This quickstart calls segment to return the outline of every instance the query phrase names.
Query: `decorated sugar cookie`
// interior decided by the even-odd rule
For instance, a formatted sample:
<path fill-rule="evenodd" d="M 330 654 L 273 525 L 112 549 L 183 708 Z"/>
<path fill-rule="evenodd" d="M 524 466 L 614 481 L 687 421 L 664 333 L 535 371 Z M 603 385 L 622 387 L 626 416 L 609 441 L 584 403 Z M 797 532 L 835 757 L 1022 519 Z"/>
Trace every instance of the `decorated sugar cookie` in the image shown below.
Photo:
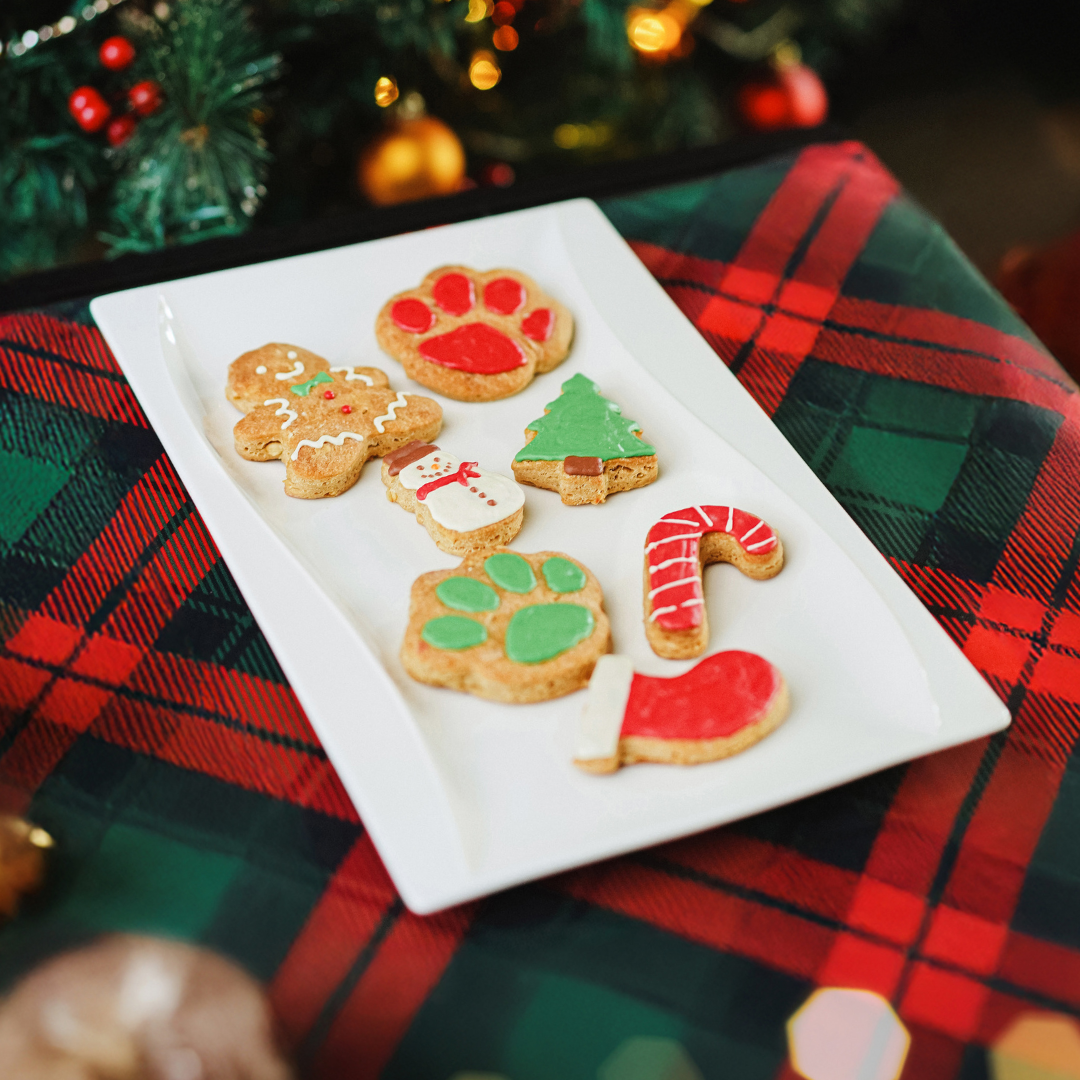
<path fill-rule="evenodd" d="M 610 773 L 627 764 L 653 762 L 688 765 L 717 760 L 744 751 L 777 728 L 787 716 L 790 700 L 782 674 L 764 658 L 744 651 L 725 651 L 707 657 L 681 676 L 664 678 L 635 674 L 629 657 L 611 655 L 600 658 L 589 685 L 589 693 L 580 724 L 574 764 L 590 773 Z"/>
<path fill-rule="evenodd" d="M 366 367 L 331 367 L 325 359 L 297 346 L 270 344 L 237 358 L 230 366 L 226 393 L 230 401 L 246 414 L 234 427 L 234 445 L 240 456 L 253 461 L 282 460 L 286 466 L 285 493 L 297 498 L 317 498 L 341 494 L 355 483 L 367 458 L 385 454 L 413 440 L 434 438 L 442 428 L 442 408 L 430 398 L 392 391 L 382 370 Z"/>
<path fill-rule="evenodd" d="M 480 697 L 508 703 L 534 702 L 558 697 L 586 686 L 598 658 L 610 649 L 610 630 L 598 581 L 581 563 L 555 551 L 526 555 L 500 548 L 468 554 L 455 570 L 424 573 L 413 585 L 407 631 L 401 652 L 402 663 L 409 675 L 420 682 L 465 691 Z"/>
<path fill-rule="evenodd" d="M 558 492 L 565 505 L 602 504 L 608 495 L 646 485 L 657 479 L 656 449 L 642 439 L 640 425 L 622 416 L 619 406 L 600 395 L 598 387 L 584 375 L 578 373 L 562 384 L 560 396 L 545 407 L 545 414 L 526 427 L 527 445 L 514 457 L 513 470 L 517 481 Z"/>
<path fill-rule="evenodd" d="M 762 580 L 776 576 L 784 565 L 784 551 L 779 536 L 761 518 L 732 506 L 694 506 L 667 514 L 651 528 L 646 538 L 644 576 L 644 611 L 646 635 L 655 654 L 669 659 L 686 659 L 703 654 L 708 644 L 709 633 L 702 586 L 702 567 L 712 562 L 729 562 L 751 578 Z"/>
<path fill-rule="evenodd" d="M 551 370 L 567 357 L 573 333 L 573 318 L 564 306 L 544 293 L 534 281 L 518 271 L 503 269 L 479 272 L 463 266 L 446 266 L 430 272 L 417 288 L 397 294 L 384 305 L 376 320 L 376 335 L 381 347 L 400 362 L 411 379 L 451 398 L 466 401 L 491 401 L 515 394 L 531 382 L 534 376 Z"/>
<path fill-rule="evenodd" d="M 440 549 L 452 554 L 464 555 L 469 552 L 508 544 L 521 529 L 524 511 L 524 495 L 520 487 L 508 477 L 483 469 L 474 461 L 462 462 L 433 444 L 415 441 L 383 458 L 382 477 L 390 500 L 413 512 Z"/>

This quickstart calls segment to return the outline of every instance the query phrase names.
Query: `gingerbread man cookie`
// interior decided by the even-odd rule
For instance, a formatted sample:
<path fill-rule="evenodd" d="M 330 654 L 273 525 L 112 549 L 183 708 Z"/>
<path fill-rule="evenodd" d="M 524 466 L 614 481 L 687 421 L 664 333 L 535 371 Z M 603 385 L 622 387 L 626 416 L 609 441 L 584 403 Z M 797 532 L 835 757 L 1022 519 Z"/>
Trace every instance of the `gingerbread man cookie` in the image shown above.
<path fill-rule="evenodd" d="M 651 762 L 689 765 L 717 760 L 742 752 L 776 729 L 788 715 L 789 695 L 782 674 L 764 658 L 744 651 L 726 651 L 710 656 L 679 677 L 661 678 L 635 674 L 630 659 L 623 656 L 604 656 L 598 661 L 589 686 L 589 694 L 581 720 L 574 764 L 590 773 L 609 773 L 628 763 Z"/>
<path fill-rule="evenodd" d="M 501 548 L 469 554 L 455 570 L 425 573 L 413 584 L 407 632 L 400 656 L 409 676 L 423 683 L 465 691 L 490 700 L 511 703 L 533 702 L 558 697 L 586 686 L 598 658 L 610 650 L 610 630 L 598 581 L 582 564 L 555 551 L 524 555 Z"/>
<path fill-rule="evenodd" d="M 709 632 L 702 585 L 702 567 L 712 562 L 729 562 L 752 579 L 765 580 L 779 574 L 784 562 L 784 548 L 776 532 L 757 516 L 731 506 L 697 505 L 667 514 L 651 528 L 646 538 L 644 574 L 644 611 L 646 635 L 655 654 L 669 659 L 686 659 L 701 655 L 708 645 Z"/>
<path fill-rule="evenodd" d="M 417 288 L 397 294 L 384 305 L 376 319 L 376 336 L 381 347 L 403 365 L 408 376 L 421 384 L 454 399 L 473 402 L 497 400 L 515 394 L 531 382 L 535 374 L 549 372 L 567 357 L 573 333 L 573 318 L 564 306 L 544 293 L 531 278 L 515 270 L 501 269 L 479 272 L 463 266 L 446 266 L 430 272 Z"/>
<path fill-rule="evenodd" d="M 355 483 L 367 458 L 385 454 L 413 440 L 434 438 L 442 428 L 442 408 L 429 398 L 392 391 L 382 370 L 365 367 L 331 367 L 325 359 L 305 349 L 285 344 L 270 344 L 239 357 L 230 366 L 226 393 L 230 401 L 246 414 L 234 427 L 234 444 L 239 455 L 251 461 L 282 460 L 286 465 L 285 493 L 296 498 L 316 498 L 339 495 Z"/>
<path fill-rule="evenodd" d="M 524 513 L 524 494 L 519 486 L 508 477 L 483 469 L 474 461 L 461 462 L 437 446 L 417 440 L 383 458 L 382 479 L 387 488 L 387 497 L 415 515 L 441 550 L 457 555 L 508 544 L 520 530 Z"/>
<path fill-rule="evenodd" d="M 619 406 L 600 395 L 597 385 L 582 374 L 577 374 L 562 384 L 560 397 L 545 406 L 545 415 L 530 423 L 526 429 L 527 444 L 516 456 L 512 466 L 517 481 L 558 492 L 565 505 L 602 504 L 608 495 L 649 484 L 658 476 L 656 449 L 642 439 L 640 425 L 622 416 Z"/>

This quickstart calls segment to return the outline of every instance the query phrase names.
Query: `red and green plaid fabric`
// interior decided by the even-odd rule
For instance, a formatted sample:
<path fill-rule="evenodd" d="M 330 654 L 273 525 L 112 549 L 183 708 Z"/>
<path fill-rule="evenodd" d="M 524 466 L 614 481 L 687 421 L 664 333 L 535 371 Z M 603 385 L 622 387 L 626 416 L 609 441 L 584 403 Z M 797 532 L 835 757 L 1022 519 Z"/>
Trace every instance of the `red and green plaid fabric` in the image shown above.
<path fill-rule="evenodd" d="M 603 208 L 669 293 L 998 692 L 1015 716 L 1010 730 L 719 830 L 547 880 L 424 919 L 404 910 L 357 816 L 202 522 L 83 305 L 0 318 L 0 783 L 5 805 L 40 820 L 60 841 L 45 890 L 0 935 L 0 984 L 7 985 L 41 957 L 111 928 L 172 934 L 224 950 L 266 981 L 305 1074 L 327 1080 L 442 1078 L 472 1071 L 525 1080 L 693 1076 L 684 1062 L 616 1067 L 628 1039 L 672 1039 L 704 1077 L 793 1078 L 784 1023 L 817 986 L 864 987 L 888 997 L 912 1035 L 905 1080 L 979 1080 L 988 1076 L 988 1046 L 1022 1012 L 1080 1014 L 1080 407 L 1076 388 L 953 246 L 862 146 L 826 144 L 698 182 L 612 201 Z"/>

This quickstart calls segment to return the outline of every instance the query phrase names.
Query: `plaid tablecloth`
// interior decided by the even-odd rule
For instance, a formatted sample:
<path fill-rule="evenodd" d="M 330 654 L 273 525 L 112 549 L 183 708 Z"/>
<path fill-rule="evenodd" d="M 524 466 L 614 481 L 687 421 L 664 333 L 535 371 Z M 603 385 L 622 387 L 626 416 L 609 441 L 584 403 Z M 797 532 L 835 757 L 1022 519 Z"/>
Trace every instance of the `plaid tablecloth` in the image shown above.
<path fill-rule="evenodd" d="M 171 934 L 222 949 L 265 980 L 306 1075 L 335 1080 L 441 1078 L 476 1072 L 520 1080 L 665 1080 L 794 1078 L 784 1025 L 817 987 L 864 987 L 891 1002 L 910 1036 L 906 1080 L 986 1078 L 994 1044 L 1030 1012 L 1066 1031 L 1080 1013 L 1080 410 L 1077 389 L 956 249 L 863 146 L 821 145 L 705 180 L 608 202 L 602 207 L 656 277 L 1012 709 L 1010 730 L 719 830 L 537 883 L 425 919 L 406 912 L 325 755 L 203 524 L 82 303 L 0 318 L 0 779 L 4 804 L 44 824 L 60 842 L 45 891 L 0 933 L 0 983 L 6 985 L 41 957 L 111 928 Z"/>

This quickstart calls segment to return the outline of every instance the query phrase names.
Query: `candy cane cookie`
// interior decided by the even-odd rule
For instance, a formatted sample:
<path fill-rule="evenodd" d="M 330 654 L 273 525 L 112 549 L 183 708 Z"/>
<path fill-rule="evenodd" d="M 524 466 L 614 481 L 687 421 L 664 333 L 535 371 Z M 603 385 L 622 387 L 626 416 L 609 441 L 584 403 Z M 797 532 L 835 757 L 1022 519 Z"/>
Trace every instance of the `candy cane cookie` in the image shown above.
<path fill-rule="evenodd" d="M 778 727 L 789 713 L 789 695 L 783 676 L 771 663 L 756 654 L 733 650 L 710 655 L 681 676 L 666 678 L 635 674 L 629 657 L 614 655 L 601 656 L 594 669 L 579 728 L 574 764 L 585 771 L 600 774 L 616 771 L 621 765 L 649 762 L 689 765 L 722 759 L 746 750 Z"/>
<path fill-rule="evenodd" d="M 783 545 L 775 531 L 758 516 L 730 506 L 697 505 L 664 515 L 649 531 L 645 545 L 644 574 L 644 615 L 646 635 L 655 654 L 666 658 L 685 659 L 701 655 L 708 645 L 709 632 L 702 585 L 703 566 L 715 562 L 729 562 L 750 578 L 764 580 L 779 574 L 784 562 Z"/>

